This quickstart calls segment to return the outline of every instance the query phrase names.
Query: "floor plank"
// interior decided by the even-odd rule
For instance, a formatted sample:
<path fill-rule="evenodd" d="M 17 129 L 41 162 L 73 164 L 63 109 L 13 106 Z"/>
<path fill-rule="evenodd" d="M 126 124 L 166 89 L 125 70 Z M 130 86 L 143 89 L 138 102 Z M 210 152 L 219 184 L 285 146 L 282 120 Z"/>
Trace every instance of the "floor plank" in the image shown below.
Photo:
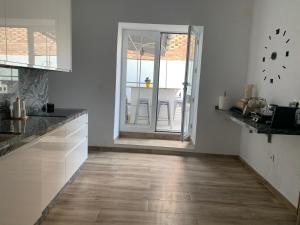
<path fill-rule="evenodd" d="M 54 207 L 50 211 L 42 225 L 45 225 L 158 225 L 279 225 L 295 225 L 296 217 L 284 205 L 281 201 L 265 188 L 251 171 L 247 170 L 237 158 L 210 156 L 192 157 L 142 154 L 134 153 L 92 152 L 77 178 L 66 188 Z"/>

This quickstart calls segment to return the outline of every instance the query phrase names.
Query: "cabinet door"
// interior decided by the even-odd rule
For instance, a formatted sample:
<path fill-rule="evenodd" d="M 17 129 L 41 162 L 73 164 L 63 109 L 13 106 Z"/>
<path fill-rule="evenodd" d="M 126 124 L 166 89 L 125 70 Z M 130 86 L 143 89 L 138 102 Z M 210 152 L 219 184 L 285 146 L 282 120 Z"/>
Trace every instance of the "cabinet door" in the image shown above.
<path fill-rule="evenodd" d="M 43 149 L 42 152 L 42 201 L 41 210 L 44 210 L 50 203 L 55 197 L 63 187 L 65 183 L 65 159 L 64 154 L 60 154 L 60 153 L 52 149 Z"/>
<path fill-rule="evenodd" d="M 41 150 L 42 166 L 42 202 L 41 209 L 44 210 L 53 199 L 63 187 L 65 183 L 65 156 L 67 151 L 64 139 L 65 131 L 65 127 L 62 127 L 46 135 L 37 143 L 36 147 Z"/>
<path fill-rule="evenodd" d="M 67 183 L 70 179 L 80 167 L 84 162 L 87 158 L 87 140 L 85 137 L 79 144 L 79 145 L 75 148 L 67 155 L 66 160 L 66 181 Z"/>
<path fill-rule="evenodd" d="M 47 40 L 47 67 L 49 67 L 49 69 L 57 69 L 58 65 L 58 54 L 57 37 L 59 22 L 58 24 L 57 13 L 58 15 L 57 10 L 59 1 L 55 0 L 47 0 L 45 4 L 47 9 L 46 14 L 49 19 L 51 22 L 47 28 L 46 32 Z M 64 0 L 60 1 L 63 2 Z"/>
<path fill-rule="evenodd" d="M 30 67 L 37 67 L 42 68 L 47 66 L 47 39 L 45 31 L 52 21 L 46 16 L 46 8 L 45 4 L 47 0 L 6 0 L 5 8 L 6 16 L 6 27 L 7 49 L 7 61 L 17 65 L 26 66 L 26 64 Z"/>
<path fill-rule="evenodd" d="M 59 22 L 58 37 L 58 68 L 60 68 L 67 71 L 71 71 L 72 69 L 72 37 L 71 30 L 72 32 L 71 11 L 71 0 L 66 0 L 60 1 L 61 0 L 57 0 L 55 1 L 59 1 L 59 6 L 57 9 L 58 13 L 58 24 Z"/>
<path fill-rule="evenodd" d="M 65 71 L 71 71 L 72 67 L 71 62 L 72 59 L 71 48 L 71 0 L 48 0 L 47 3 L 48 13 L 51 18 L 55 21 L 55 24 L 50 31 L 53 38 L 49 43 L 48 48 L 48 56 L 49 66 L 52 68 Z"/>
<path fill-rule="evenodd" d="M 41 215 L 41 164 L 39 151 L 34 149 L 31 147 L 23 147 L 14 151 L 8 155 L 0 158 L 0 224 L 11 225 L 33 225 Z"/>
<path fill-rule="evenodd" d="M 0 0 L 0 62 L 5 62 L 6 60 L 6 43 L 5 26 L 5 17 L 4 0 Z"/>

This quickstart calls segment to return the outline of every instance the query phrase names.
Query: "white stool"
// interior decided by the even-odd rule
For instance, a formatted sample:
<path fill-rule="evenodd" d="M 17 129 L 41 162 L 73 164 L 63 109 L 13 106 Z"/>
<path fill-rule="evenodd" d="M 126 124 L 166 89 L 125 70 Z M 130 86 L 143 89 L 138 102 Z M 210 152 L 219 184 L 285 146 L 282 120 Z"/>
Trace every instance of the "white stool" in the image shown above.
<path fill-rule="evenodd" d="M 168 121 L 168 125 L 171 125 L 170 107 L 170 105 L 169 101 L 164 101 L 160 100 L 158 103 L 157 121 Z M 167 118 L 159 119 L 161 108 L 162 106 L 166 106 L 167 112 Z"/>
<path fill-rule="evenodd" d="M 129 104 L 128 99 L 126 96 L 126 102 L 125 111 L 126 123 L 129 123 L 130 121 L 129 109 L 130 103 Z"/>
<path fill-rule="evenodd" d="M 173 116 L 173 120 L 175 120 L 176 111 L 178 106 L 182 109 L 183 101 L 182 99 L 176 99 L 174 102 L 174 107 Z"/>
<path fill-rule="evenodd" d="M 144 98 L 140 98 L 138 101 L 136 108 L 135 118 L 134 120 L 134 124 L 138 124 L 137 123 L 140 117 L 141 118 L 146 118 L 148 125 L 150 125 L 150 106 L 149 99 Z M 140 106 L 145 106 L 146 108 L 147 115 L 140 115 Z"/>

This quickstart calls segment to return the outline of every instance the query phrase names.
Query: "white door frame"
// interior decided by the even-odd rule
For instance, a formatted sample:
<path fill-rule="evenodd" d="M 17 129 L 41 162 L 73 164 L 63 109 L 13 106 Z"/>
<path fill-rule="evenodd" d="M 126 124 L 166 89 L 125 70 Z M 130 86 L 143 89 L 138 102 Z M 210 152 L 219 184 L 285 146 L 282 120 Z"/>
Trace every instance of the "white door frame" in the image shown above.
<path fill-rule="evenodd" d="M 147 31 L 161 32 L 180 33 L 187 33 L 188 29 L 188 25 L 172 25 L 152 24 L 126 23 L 120 22 L 118 32 L 118 44 L 117 61 L 117 65 L 116 72 L 117 70 L 116 87 L 115 112 L 114 138 L 118 138 L 120 130 L 121 131 L 135 132 L 154 133 L 155 131 L 156 111 L 156 107 L 152 107 L 151 118 L 152 123 L 149 128 L 142 128 L 135 127 L 134 129 L 126 126 L 125 121 L 125 109 L 124 104 L 126 100 L 124 86 L 125 86 L 126 80 L 122 74 L 126 73 L 126 66 L 123 65 L 122 58 L 124 57 L 124 53 L 123 49 L 125 48 L 126 41 L 123 34 L 126 30 Z M 159 78 L 155 74 L 158 74 L 159 70 L 159 61 L 157 60 L 154 67 L 154 78 L 152 106 L 157 106 L 157 99 L 156 94 L 158 87 Z M 155 57 L 159 60 L 160 52 L 160 38 L 159 36 L 157 47 L 155 53 Z"/>
<path fill-rule="evenodd" d="M 184 96 L 184 100 L 182 112 L 182 118 L 181 137 L 182 141 L 190 137 L 194 145 L 196 140 L 197 118 L 198 106 L 199 92 L 200 80 L 201 68 L 203 41 L 203 36 L 204 28 L 200 26 L 194 26 L 190 25 L 189 28 L 189 33 L 188 42 L 190 42 L 191 34 L 195 33 L 196 36 L 195 51 L 193 69 L 192 83 L 191 92 L 192 102 L 190 105 L 189 117 L 188 126 L 188 133 L 184 135 L 185 118 L 186 114 L 185 109 L 186 100 L 186 96 Z M 190 46 L 188 46 L 187 53 L 185 83 L 187 78 L 189 71 L 190 67 L 189 69 Z M 186 95 L 186 84 L 185 84 L 184 91 L 184 95 Z"/>
<path fill-rule="evenodd" d="M 203 45 L 204 31 L 204 27 L 200 26 L 192 26 L 196 28 L 194 31 L 198 33 L 198 37 L 200 39 L 197 41 L 196 50 L 195 61 L 197 61 L 195 75 L 194 73 L 193 80 L 192 92 L 193 98 L 193 106 L 191 110 L 192 116 L 191 114 L 192 120 L 192 124 L 190 136 L 192 142 L 195 146 L 196 140 L 197 127 L 198 109 L 200 85 L 200 80 L 202 65 L 202 59 Z"/>
<path fill-rule="evenodd" d="M 122 109 L 121 104 L 123 95 L 121 90 L 122 84 L 122 61 L 123 47 L 123 34 L 124 30 L 150 31 L 155 31 L 165 33 L 188 33 L 188 29 L 189 25 L 175 25 L 153 24 L 133 23 L 129 23 L 119 22 L 118 33 L 117 55 L 116 72 L 116 78 L 115 101 L 114 129 L 114 139 L 117 139 L 121 130 L 127 131 L 123 129 L 122 120 L 124 121 L 121 116 L 125 116 L 124 109 Z M 204 27 L 199 27 L 201 28 L 200 49 L 199 53 L 197 57 L 199 62 L 199 66 L 197 70 L 197 74 L 193 83 L 192 93 L 195 97 L 194 106 L 192 115 L 193 119 L 193 126 L 191 136 L 193 144 L 195 143 L 196 135 L 197 118 L 198 104 L 198 100 L 200 80 L 201 63 L 202 49 L 203 33 Z M 149 129 L 145 130 L 141 129 L 141 130 L 135 129 L 137 130 L 131 132 L 140 132 L 151 133 L 155 132 L 155 125 L 152 131 Z M 152 114 L 152 121 L 155 121 L 156 117 L 156 112 Z M 159 48 L 155 54 L 160 54 Z M 157 101 L 157 98 L 153 98 L 154 101 Z M 159 69 L 159 66 L 156 66 L 156 69 Z M 154 83 L 159 81 L 153 80 Z M 152 93 L 155 93 L 154 89 Z M 157 87 L 158 89 L 157 85 L 153 85 Z"/>

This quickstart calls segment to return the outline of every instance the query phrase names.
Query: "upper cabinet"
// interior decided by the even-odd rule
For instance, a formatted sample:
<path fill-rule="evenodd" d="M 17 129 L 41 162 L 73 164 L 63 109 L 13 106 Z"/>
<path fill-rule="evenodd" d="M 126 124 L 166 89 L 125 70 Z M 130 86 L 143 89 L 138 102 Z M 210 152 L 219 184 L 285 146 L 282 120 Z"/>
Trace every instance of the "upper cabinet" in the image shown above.
<path fill-rule="evenodd" d="M 70 57 L 72 54 L 72 47 L 71 24 L 71 0 L 46 0 L 47 12 L 48 16 L 52 22 L 50 26 L 47 27 L 47 33 L 49 34 L 47 44 L 47 50 L 49 58 L 48 59 L 49 66 L 52 68 L 58 68 L 65 69 L 72 68 L 72 57 Z"/>
<path fill-rule="evenodd" d="M 46 10 L 45 5 L 46 0 L 28 0 L 24 1 L 18 0 L 6 0 L 5 8 L 6 18 L 6 31 L 7 53 L 7 61 L 12 63 L 19 64 L 24 64 L 30 67 L 38 66 L 41 67 L 47 67 L 46 58 L 46 40 L 43 34 L 46 29 L 47 23 L 47 19 L 45 15 Z"/>
<path fill-rule="evenodd" d="M 71 0 L 0 0 L 0 4 L 3 3 L 5 7 L 0 7 L 0 15 L 2 15 L 1 8 L 4 8 L 3 12 L 5 25 L 3 38 L 0 33 L 0 44 L 2 42 L 6 43 L 5 50 L 6 52 L 4 64 L 9 65 L 46 69 L 50 70 L 71 71 L 72 68 L 71 61 L 72 56 L 71 51 Z M 1 46 L 0 55 L 3 50 L 4 52 L 4 47 Z"/>
<path fill-rule="evenodd" d="M 0 63 L 2 63 L 6 61 L 6 42 L 5 25 L 5 12 L 4 5 L 5 7 L 4 0 L 0 0 Z"/>

